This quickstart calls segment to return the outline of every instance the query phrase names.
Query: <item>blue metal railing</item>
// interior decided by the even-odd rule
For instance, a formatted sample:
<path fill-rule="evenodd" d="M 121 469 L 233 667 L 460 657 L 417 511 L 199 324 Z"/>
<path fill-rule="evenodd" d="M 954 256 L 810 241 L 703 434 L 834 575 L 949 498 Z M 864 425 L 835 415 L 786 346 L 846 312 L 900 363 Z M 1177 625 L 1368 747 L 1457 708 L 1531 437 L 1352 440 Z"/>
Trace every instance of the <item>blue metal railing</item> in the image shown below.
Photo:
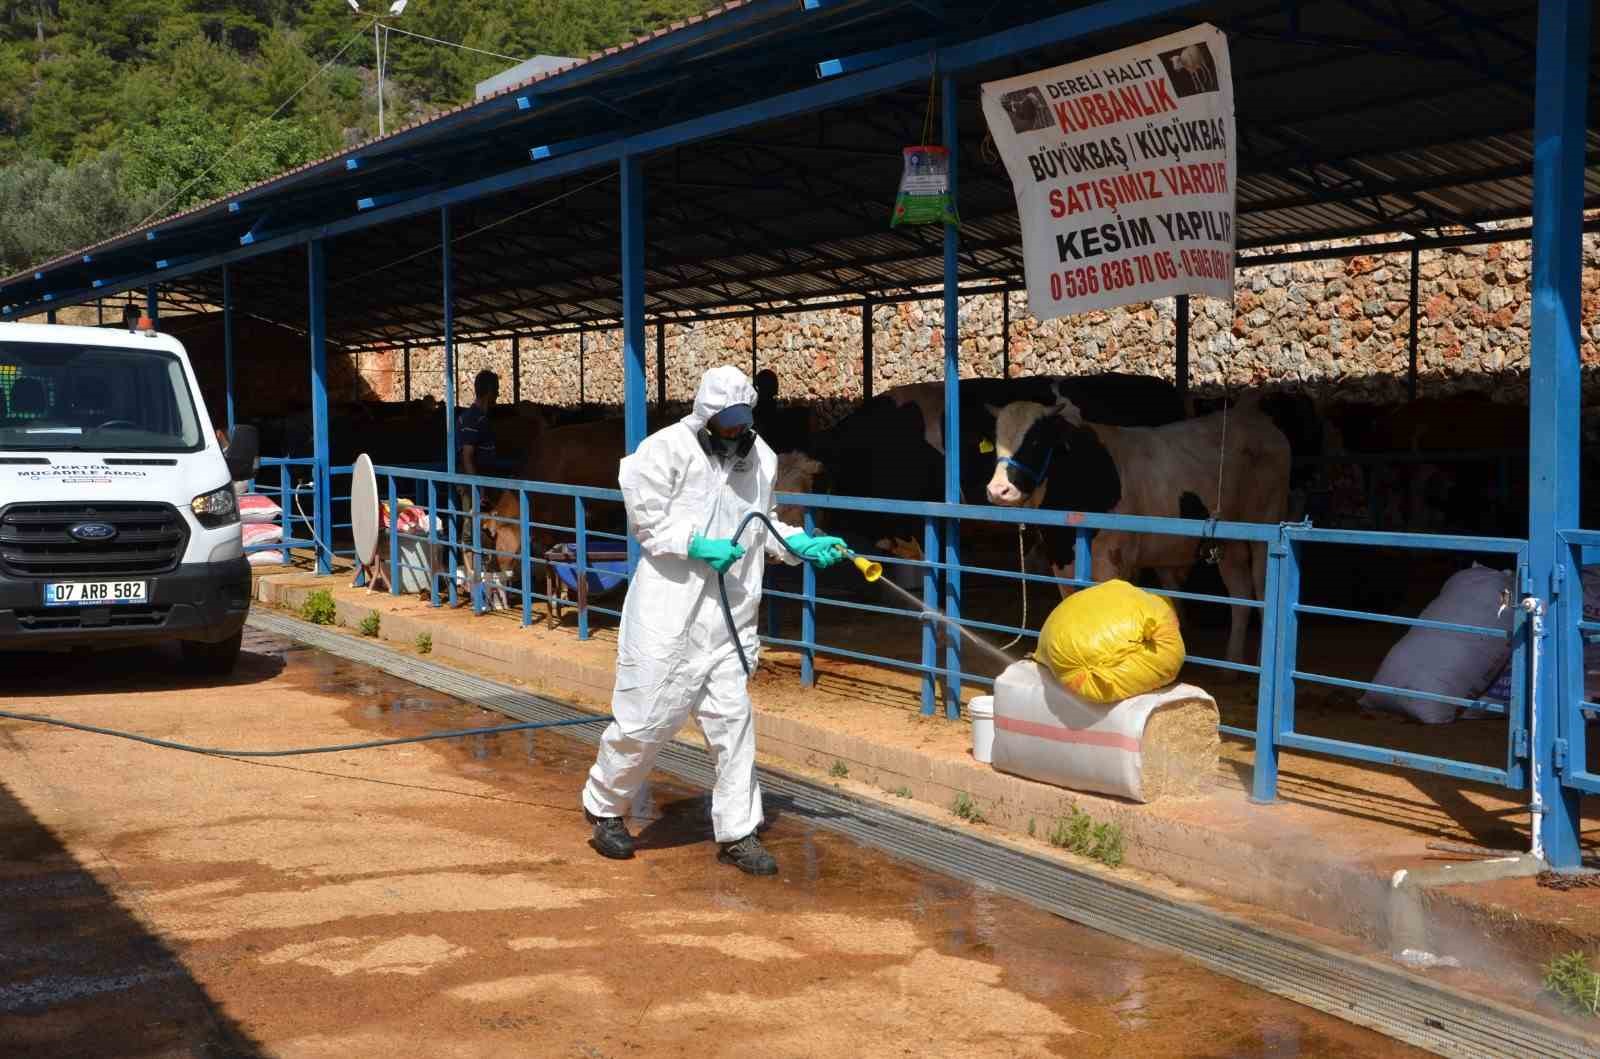
<path fill-rule="evenodd" d="M 979 576 L 1015 585 L 1090 586 L 1092 533 L 1104 530 L 1259 544 L 1267 548 L 1265 600 L 1161 589 L 1151 590 L 1170 599 L 1250 608 L 1262 616 L 1261 660 L 1249 664 L 1189 653 L 1186 664 L 1246 674 L 1256 679 L 1257 706 L 1254 726 L 1223 725 L 1225 733 L 1254 741 L 1257 748 L 1253 796 L 1264 802 L 1276 797 L 1278 752 L 1284 748 L 1516 788 L 1524 784 L 1527 712 L 1527 633 L 1520 609 L 1508 630 L 1309 604 L 1301 599 L 1302 550 L 1309 545 L 1331 545 L 1509 556 L 1517 566 L 1517 585 L 1526 581 L 1527 542 L 1511 539 L 1315 529 L 1307 525 L 1265 525 L 799 494 L 778 494 L 777 503 L 801 508 L 808 530 L 827 512 L 877 514 L 922 521 L 923 559 L 869 554 L 874 561 L 919 572 L 921 610 L 819 593 L 816 573 L 802 566 L 797 590 L 769 585 L 764 596 L 799 610 L 798 636 L 782 636 L 770 614 L 763 642 L 799 653 L 802 684 L 814 683 L 818 655 L 887 667 L 920 677 L 923 713 L 934 713 L 942 688 L 947 716 L 958 717 L 963 685 L 992 686 L 994 679 L 965 665 L 959 636 L 941 646 L 939 625 L 1037 640 L 1038 630 L 968 616 L 949 618 L 944 607 L 946 573 L 956 569 L 970 587 Z M 516 583 L 504 586 L 508 603 L 515 601 L 523 626 L 532 624 L 534 603 L 575 607 L 580 640 L 589 638 L 591 614 L 621 617 L 618 611 L 583 599 L 570 603 L 535 583 L 535 571 L 549 571 L 553 559 L 529 546 L 538 531 L 568 538 L 572 562 L 566 564 L 580 582 L 597 571 L 591 557 L 608 543 L 624 551 L 626 536 L 591 528 L 595 504 L 622 504 L 617 490 L 386 466 L 376 468 L 380 496 L 395 514 L 402 496 L 427 510 L 427 533 L 391 532 L 377 562 L 385 564 L 391 591 L 398 594 L 403 570 L 425 576 L 432 605 L 463 603 L 459 569 L 516 571 Z M 1316 672 L 1298 665 L 1304 618 L 1371 623 L 1509 640 L 1513 678 L 1510 702 L 1437 695 Z M 1504 767 L 1308 734 L 1295 728 L 1296 687 L 1305 684 L 1357 692 L 1376 691 L 1481 710 L 1507 719 Z M 942 560 L 945 528 L 974 523 L 1074 531 L 1075 577 L 1065 578 Z M 838 612 L 919 623 L 921 647 L 914 659 L 877 653 L 826 639 L 827 616 Z M 509 551 L 484 540 L 483 529 L 515 525 L 520 547 Z M 535 517 L 552 500 L 573 504 L 570 525 Z M 497 513 L 480 510 L 487 490 L 516 500 Z M 421 564 L 401 555 L 406 544 L 427 548 Z M 348 501 L 348 487 L 337 490 L 327 490 L 335 509 Z M 483 609 L 482 593 L 470 593 L 475 612 Z M 329 476 L 347 478 L 350 468 L 336 467 Z M 330 518 L 336 531 L 349 526 Z"/>
<path fill-rule="evenodd" d="M 262 457 L 259 462 L 261 475 L 276 468 L 275 484 L 265 484 L 261 476 L 249 483 L 248 492 L 273 497 L 281 510 L 277 523 L 281 531 L 281 540 L 245 546 L 246 553 L 250 553 L 281 549 L 283 564 L 288 565 L 293 548 L 315 549 L 316 491 L 309 483 L 314 476 L 315 459 L 311 457 Z M 302 478 L 308 485 L 295 482 L 294 468 L 305 468 Z M 305 536 L 297 536 L 297 524 L 305 530 Z"/>
<path fill-rule="evenodd" d="M 1286 748 L 1452 776 L 1456 778 L 1514 788 L 1523 787 L 1528 708 L 1527 654 L 1529 642 L 1522 610 L 1513 606 L 1512 629 L 1451 623 L 1373 612 L 1309 605 L 1301 601 L 1301 574 L 1304 548 L 1309 545 L 1336 545 L 1456 553 L 1465 552 L 1511 557 L 1515 568 L 1513 588 L 1520 597 L 1527 580 L 1527 542 L 1513 539 L 1331 530 L 1289 525 L 1269 556 L 1269 596 L 1274 599 L 1276 638 L 1270 646 L 1273 677 L 1272 691 L 1260 701 L 1255 732 L 1228 731 L 1255 739 L 1257 749 L 1252 791 L 1256 800 L 1269 801 L 1275 796 L 1278 749 Z M 1510 702 L 1460 698 L 1312 672 L 1300 667 L 1301 619 L 1306 616 L 1428 629 L 1509 642 L 1512 674 Z M 1308 734 L 1296 729 L 1295 693 L 1301 683 L 1352 691 L 1389 693 L 1400 697 L 1447 704 L 1506 716 L 1507 723 L 1504 768 Z"/>
<path fill-rule="evenodd" d="M 1600 710 L 1600 704 L 1588 700 L 1584 646 L 1591 640 L 1600 639 L 1600 622 L 1589 621 L 1584 612 L 1584 595 L 1581 577 L 1586 552 L 1600 548 L 1600 531 L 1571 530 L 1560 534 L 1569 560 L 1566 569 L 1572 572 L 1568 583 L 1564 585 L 1546 621 L 1550 641 L 1555 648 L 1555 661 L 1560 667 L 1561 702 L 1565 704 L 1558 733 L 1556 769 L 1567 787 L 1589 794 L 1600 794 L 1600 775 L 1588 770 L 1588 723 Z"/>
<path fill-rule="evenodd" d="M 463 585 L 457 571 L 465 566 L 476 575 L 488 570 L 517 573 L 516 584 L 503 585 L 508 601 L 517 600 L 523 626 L 532 624 L 534 602 L 543 602 L 553 611 L 568 604 L 555 592 L 539 592 L 534 581 L 535 569 L 544 572 L 557 562 L 529 546 L 538 532 L 570 536 L 574 562 L 569 564 L 579 582 L 600 571 L 590 563 L 590 554 L 607 542 L 625 546 L 627 537 L 588 527 L 591 506 L 596 503 L 621 502 L 621 493 L 610 490 L 385 466 L 375 468 L 381 500 L 387 500 L 392 528 L 396 523 L 402 496 L 426 511 L 427 534 L 392 531 L 386 534 L 388 549 L 375 558 L 386 567 L 391 593 L 399 594 L 403 571 L 426 578 L 431 605 L 460 604 Z M 536 498 L 560 498 L 573 504 L 574 522 L 570 525 L 535 519 Z M 579 639 L 589 639 L 591 612 L 620 618 L 620 611 L 595 605 L 581 593 L 576 604 Z M 483 544 L 483 529 L 515 525 L 521 546 L 514 552 Z M 501 497 L 516 496 L 516 516 L 480 510 L 487 490 Z M 407 561 L 400 554 L 405 543 L 426 547 L 424 564 Z M 476 613 L 486 609 L 482 592 L 470 592 Z M 336 553 L 354 557 L 353 548 Z"/>

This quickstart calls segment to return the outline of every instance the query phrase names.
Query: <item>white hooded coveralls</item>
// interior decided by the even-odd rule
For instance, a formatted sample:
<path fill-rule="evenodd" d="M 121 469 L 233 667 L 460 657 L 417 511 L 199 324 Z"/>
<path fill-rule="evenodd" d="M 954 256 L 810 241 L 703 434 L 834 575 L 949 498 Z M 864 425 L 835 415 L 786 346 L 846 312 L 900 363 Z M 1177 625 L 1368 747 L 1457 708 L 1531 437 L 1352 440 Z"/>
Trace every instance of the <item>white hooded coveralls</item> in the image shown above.
<path fill-rule="evenodd" d="M 716 572 L 705 562 L 687 557 L 692 537 L 730 538 L 750 510 L 766 513 L 784 539 L 803 530 L 779 522 L 773 513 L 773 488 L 778 458 L 759 437 L 745 458 L 725 460 L 709 456 L 697 434 L 715 414 L 735 404 L 753 404 L 757 393 L 742 371 L 730 365 L 708 370 L 698 388 L 692 414 L 644 439 L 636 452 L 621 461 L 619 475 L 630 533 L 640 542 L 642 556 L 625 598 L 619 633 L 613 715 L 583 793 L 584 807 L 597 817 L 626 817 L 661 748 L 692 716 L 710 748 L 717 776 L 711 802 L 715 840 L 734 842 L 753 832 L 763 820 L 760 791 L 755 779 L 755 735 L 746 678 L 719 603 Z M 799 562 L 756 520 L 738 541 L 747 551 L 725 574 L 731 612 L 746 657 L 754 670 L 759 648 L 756 627 L 766 553 L 792 564 Z"/>

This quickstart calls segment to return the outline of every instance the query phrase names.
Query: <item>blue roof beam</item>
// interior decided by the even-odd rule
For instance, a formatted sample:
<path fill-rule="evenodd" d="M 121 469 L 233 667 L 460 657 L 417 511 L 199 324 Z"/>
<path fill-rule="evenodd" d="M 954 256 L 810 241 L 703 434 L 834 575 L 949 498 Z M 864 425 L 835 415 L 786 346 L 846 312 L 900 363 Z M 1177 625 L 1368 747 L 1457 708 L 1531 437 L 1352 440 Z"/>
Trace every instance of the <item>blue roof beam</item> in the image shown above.
<path fill-rule="evenodd" d="M 359 198 L 356 203 L 357 211 L 365 211 L 380 208 L 436 192 L 443 186 L 437 183 L 428 186 L 412 188 L 376 195 Z"/>
<path fill-rule="evenodd" d="M 532 147 L 529 151 L 530 159 L 536 162 L 567 155 L 617 141 L 619 137 L 607 135 L 596 135 Z"/>
<path fill-rule="evenodd" d="M 265 235 L 265 224 L 272 215 L 272 211 L 266 211 L 261 214 L 244 234 L 239 237 L 239 246 L 250 246 L 261 241 Z"/>
<path fill-rule="evenodd" d="M 163 271 L 173 268 L 184 266 L 205 258 L 206 254 L 195 254 L 183 257 L 168 259 L 159 259 L 155 262 L 155 266 L 158 271 Z"/>
<path fill-rule="evenodd" d="M 817 75 L 820 80 L 873 68 L 921 55 L 932 55 L 936 50 L 939 42 L 934 37 L 844 57 L 824 60 L 816 64 Z"/>

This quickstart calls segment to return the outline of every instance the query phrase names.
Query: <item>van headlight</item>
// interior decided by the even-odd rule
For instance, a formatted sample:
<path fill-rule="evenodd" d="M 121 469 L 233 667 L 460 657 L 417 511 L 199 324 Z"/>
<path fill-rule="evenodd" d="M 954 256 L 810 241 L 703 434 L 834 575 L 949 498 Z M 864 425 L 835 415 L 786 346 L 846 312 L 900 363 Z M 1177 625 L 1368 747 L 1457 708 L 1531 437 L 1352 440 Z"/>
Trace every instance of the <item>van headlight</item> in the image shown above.
<path fill-rule="evenodd" d="M 202 527 L 209 529 L 219 528 L 239 522 L 239 513 L 235 494 L 231 483 L 194 498 L 191 502 L 191 508 L 197 520 Z"/>

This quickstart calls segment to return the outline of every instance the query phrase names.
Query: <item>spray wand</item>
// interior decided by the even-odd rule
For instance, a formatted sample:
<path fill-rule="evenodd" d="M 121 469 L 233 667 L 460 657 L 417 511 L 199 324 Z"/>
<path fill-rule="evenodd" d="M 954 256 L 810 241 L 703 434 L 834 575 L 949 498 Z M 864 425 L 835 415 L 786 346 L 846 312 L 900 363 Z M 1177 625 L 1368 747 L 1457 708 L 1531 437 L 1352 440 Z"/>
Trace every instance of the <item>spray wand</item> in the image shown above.
<path fill-rule="evenodd" d="M 752 673 L 739 636 L 739 631 L 733 619 L 727 592 L 724 572 L 719 571 L 717 575 L 721 608 L 742 667 L 747 677 Z M 736 543 L 753 520 L 760 520 L 784 548 L 797 558 L 804 560 L 803 556 L 783 539 L 766 515 L 758 511 L 751 511 L 740 522 L 731 539 Z M 849 549 L 839 548 L 843 556 L 849 559 L 868 583 L 876 582 L 882 575 L 881 564 L 858 555 Z"/>

